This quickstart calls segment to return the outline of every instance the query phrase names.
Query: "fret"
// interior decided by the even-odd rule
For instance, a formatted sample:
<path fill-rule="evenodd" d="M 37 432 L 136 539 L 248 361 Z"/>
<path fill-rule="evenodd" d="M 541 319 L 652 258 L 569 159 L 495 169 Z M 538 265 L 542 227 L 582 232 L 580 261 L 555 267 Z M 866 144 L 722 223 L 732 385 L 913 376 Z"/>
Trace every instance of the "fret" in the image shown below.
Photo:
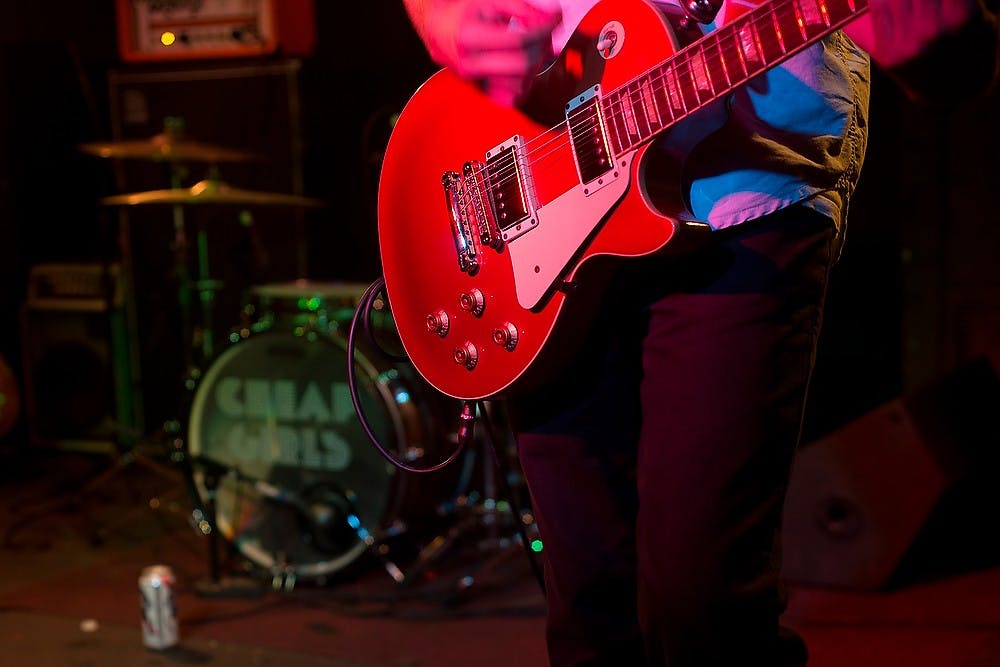
<path fill-rule="evenodd" d="M 738 57 L 739 63 L 743 73 L 743 78 L 747 78 L 749 76 L 749 72 L 746 55 L 742 44 L 741 31 L 733 31 L 732 40 Z"/>
<path fill-rule="evenodd" d="M 669 88 L 672 107 L 678 112 L 676 115 L 683 116 L 688 113 L 688 104 L 686 100 L 681 78 L 677 71 L 676 64 L 667 68 L 669 79 Z"/>
<path fill-rule="evenodd" d="M 818 0 L 795 0 L 796 11 L 801 18 L 807 31 L 811 28 L 814 28 L 816 33 L 820 32 L 827 27 L 828 18 L 825 18 L 824 12 L 822 11 Z"/>
<path fill-rule="evenodd" d="M 729 75 L 727 71 L 726 57 L 720 48 L 718 35 L 716 31 L 705 37 L 701 42 L 701 59 L 705 72 L 712 98 L 716 97 L 730 87 Z"/>
<path fill-rule="evenodd" d="M 628 102 L 635 124 L 635 133 L 639 141 L 652 135 L 652 128 L 643 97 L 642 85 L 640 81 L 633 81 L 627 85 L 628 97 Z"/>
<path fill-rule="evenodd" d="M 765 54 L 764 43 L 761 37 L 757 22 L 757 18 L 755 15 L 751 15 L 749 21 L 749 26 L 753 34 L 753 40 L 759 65 L 761 69 L 765 68 L 768 64 L 769 60 Z"/>
<path fill-rule="evenodd" d="M 704 72 L 696 63 L 692 62 L 691 54 L 690 53 L 684 62 L 680 63 L 682 67 L 686 65 L 686 72 L 681 80 L 682 92 L 689 92 L 694 96 L 688 100 L 690 108 L 700 107 L 702 100 L 699 91 L 703 89 L 700 84 L 698 76 Z M 690 88 L 685 90 L 686 84 L 690 84 Z"/>
<path fill-rule="evenodd" d="M 806 27 L 805 19 L 801 10 L 799 0 L 792 0 L 792 4 L 795 16 L 795 20 L 803 40 L 808 39 L 808 33 Z"/>
<path fill-rule="evenodd" d="M 654 84 L 652 88 L 653 93 L 658 109 L 665 109 L 670 116 L 669 120 L 674 121 L 677 117 L 674 106 L 671 101 L 670 84 L 665 74 L 667 68 L 662 66 L 657 71 L 656 76 L 658 81 L 654 80 Z"/>
<path fill-rule="evenodd" d="M 621 96 L 621 91 L 616 91 L 606 96 L 605 100 L 604 111 L 605 122 L 613 132 L 613 140 L 615 152 L 620 154 L 628 145 L 622 140 L 623 134 L 627 137 L 627 131 L 624 125 L 624 115 L 615 109 L 616 100 L 620 100 Z"/>
<path fill-rule="evenodd" d="M 777 43 L 782 55 L 788 54 L 788 48 L 786 48 L 784 37 L 774 6 L 772 5 L 769 13 L 777 42 Z"/>
<path fill-rule="evenodd" d="M 805 19 L 801 10 L 798 0 L 791 0 L 792 5 L 795 17 L 795 22 L 799 29 L 803 41 L 808 40 L 808 33 L 806 27 Z"/>
<path fill-rule="evenodd" d="M 784 56 L 785 52 L 779 42 L 775 33 L 775 26 L 769 11 L 766 16 L 753 15 L 751 21 L 757 40 L 757 45 L 759 49 L 763 67 L 767 67 Z"/>
<path fill-rule="evenodd" d="M 764 64 L 761 52 L 759 35 L 752 20 L 747 19 L 742 21 L 738 31 L 741 55 L 744 56 L 744 67 L 748 77 L 762 68 Z"/>
<path fill-rule="evenodd" d="M 636 118 L 629 100 L 627 86 L 620 91 L 618 98 L 619 114 L 621 121 L 621 125 L 623 129 L 623 147 L 628 148 L 635 144 L 638 133 L 638 129 L 636 125 Z"/>
<path fill-rule="evenodd" d="M 733 80 L 730 75 L 729 68 L 727 61 L 728 56 L 727 55 L 723 48 L 722 39 L 717 33 L 713 33 L 713 37 L 715 42 L 715 48 L 718 55 L 721 66 L 721 71 L 725 79 L 725 88 L 731 88 L 733 85 Z"/>
<path fill-rule="evenodd" d="M 656 87 L 655 78 L 655 74 L 650 74 L 643 77 L 640 84 L 642 92 L 642 100 L 644 104 L 647 118 L 650 119 L 651 134 L 663 128 L 664 124 L 655 95 Z"/>
<path fill-rule="evenodd" d="M 805 43 L 807 39 L 804 23 L 799 22 L 794 0 L 787 5 L 777 6 L 772 10 L 772 18 L 776 22 L 779 38 L 782 42 L 782 47 L 786 52 L 793 51 Z"/>
<path fill-rule="evenodd" d="M 706 38 L 701 40 L 698 46 L 698 52 L 697 62 L 699 73 L 705 75 L 701 80 L 701 88 L 710 94 L 710 98 L 714 98 L 716 94 L 716 87 L 712 77 L 712 68 L 710 67 L 705 49 Z"/>
<path fill-rule="evenodd" d="M 819 0 L 818 4 L 825 26 L 828 27 L 832 25 L 829 15 L 828 9 L 825 0 Z"/>
<path fill-rule="evenodd" d="M 625 121 L 625 126 L 627 130 L 627 138 L 629 145 L 634 145 L 642 138 L 643 134 L 639 125 L 641 120 L 633 103 L 627 86 L 621 99 L 621 106 Z"/>

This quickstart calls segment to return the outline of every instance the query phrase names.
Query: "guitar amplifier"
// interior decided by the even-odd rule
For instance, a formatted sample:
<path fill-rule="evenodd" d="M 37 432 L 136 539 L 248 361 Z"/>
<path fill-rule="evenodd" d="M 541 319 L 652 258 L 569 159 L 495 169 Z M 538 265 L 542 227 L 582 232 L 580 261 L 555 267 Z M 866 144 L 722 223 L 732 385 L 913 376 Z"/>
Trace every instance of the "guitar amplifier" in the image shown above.
<path fill-rule="evenodd" d="M 37 264 L 30 269 L 27 292 L 21 315 L 24 392 L 24 403 L 30 440 L 37 445 L 106 452 L 121 434 L 136 431 L 141 425 L 136 414 L 137 388 L 133 377 L 123 305 L 123 287 L 119 267 L 90 263 Z"/>
<path fill-rule="evenodd" d="M 132 63 L 264 56 L 277 53 L 293 56 L 303 56 L 312 53 L 315 40 L 315 21 L 313 0 L 116 0 L 119 49 L 123 61 Z"/>

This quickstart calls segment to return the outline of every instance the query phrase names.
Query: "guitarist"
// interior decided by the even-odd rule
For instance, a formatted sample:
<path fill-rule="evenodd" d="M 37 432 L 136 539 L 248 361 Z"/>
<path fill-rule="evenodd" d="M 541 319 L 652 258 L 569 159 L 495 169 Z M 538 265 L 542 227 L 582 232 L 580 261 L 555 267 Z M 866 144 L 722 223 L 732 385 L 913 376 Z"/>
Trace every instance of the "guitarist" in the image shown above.
<path fill-rule="evenodd" d="M 522 463 L 544 546 L 547 604 L 547 647 L 551 666 L 644 665 L 684 667 L 805 665 L 807 653 L 801 638 L 778 624 L 784 605 L 777 560 L 781 510 L 811 374 L 829 272 L 841 245 L 848 203 L 862 164 L 867 138 L 869 56 L 838 30 L 668 132 L 657 152 L 680 172 L 682 187 L 673 209 L 683 208 L 715 230 L 708 245 L 682 258 L 635 260 L 616 276 L 573 364 L 540 392 L 518 398 L 512 406 Z M 434 61 L 475 82 L 496 104 L 512 106 L 525 99 L 534 77 L 565 42 L 595 0 L 404 0 L 415 27 Z M 705 33 L 727 23 L 755 2 L 729 0 L 695 24 Z M 650 173 L 647 186 L 656 190 L 656 173 Z"/>

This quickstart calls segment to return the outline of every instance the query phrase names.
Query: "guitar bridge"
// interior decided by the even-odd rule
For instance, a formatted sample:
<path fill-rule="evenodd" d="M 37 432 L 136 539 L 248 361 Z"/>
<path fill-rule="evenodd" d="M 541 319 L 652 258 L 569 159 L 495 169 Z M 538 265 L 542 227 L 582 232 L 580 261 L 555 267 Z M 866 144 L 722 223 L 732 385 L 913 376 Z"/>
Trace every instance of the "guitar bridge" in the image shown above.
<path fill-rule="evenodd" d="M 463 272 L 473 275 L 478 271 L 479 265 L 476 246 L 474 240 L 469 217 L 469 208 L 465 193 L 465 187 L 462 176 L 456 172 L 448 171 L 442 177 L 442 183 L 444 190 L 447 210 L 449 215 L 459 268 Z"/>
<path fill-rule="evenodd" d="M 534 191 L 524 159 L 523 139 L 516 135 L 486 153 L 486 162 L 472 161 L 464 163 L 461 174 L 453 171 L 446 172 L 442 178 L 448 212 L 460 270 L 472 275 L 478 271 L 480 260 L 479 253 L 481 248 L 491 248 L 498 251 L 508 242 L 538 226 Z"/>

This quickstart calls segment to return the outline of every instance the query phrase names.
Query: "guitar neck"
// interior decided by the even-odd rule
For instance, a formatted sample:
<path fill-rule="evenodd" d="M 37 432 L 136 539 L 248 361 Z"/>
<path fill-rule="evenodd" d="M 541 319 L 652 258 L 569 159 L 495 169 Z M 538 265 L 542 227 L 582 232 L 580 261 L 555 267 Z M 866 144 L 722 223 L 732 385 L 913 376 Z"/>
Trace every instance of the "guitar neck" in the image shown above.
<path fill-rule="evenodd" d="M 763 72 L 780 63 L 867 11 L 869 0 L 771 0 L 682 49 L 665 61 L 604 95 L 601 104 L 608 138 L 615 153 L 622 154 L 642 144 Z"/>

